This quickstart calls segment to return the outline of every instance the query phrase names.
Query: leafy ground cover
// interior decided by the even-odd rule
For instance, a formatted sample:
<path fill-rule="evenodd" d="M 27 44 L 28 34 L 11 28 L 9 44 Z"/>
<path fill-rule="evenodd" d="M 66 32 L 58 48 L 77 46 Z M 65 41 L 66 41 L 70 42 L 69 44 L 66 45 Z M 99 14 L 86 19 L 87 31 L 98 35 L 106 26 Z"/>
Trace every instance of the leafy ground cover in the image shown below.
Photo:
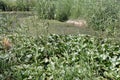
<path fill-rule="evenodd" d="M 119 2 L 111 0 L 109 1 L 103 0 L 99 1 L 91 0 L 90 1 L 86 0 L 75 0 L 63 0 L 59 1 L 49 0 L 48 1 L 44 0 L 38 0 L 37 5 L 36 3 L 37 12 L 29 13 L 25 16 L 26 13 L 22 15 L 18 15 L 17 12 L 11 12 L 10 14 L 4 13 L 0 14 L 0 71 L 0 80 L 75 80 L 120 80 L 120 46 L 119 37 L 120 31 L 119 24 L 120 20 L 119 13 L 120 13 Z M 74 26 L 69 25 L 58 21 L 64 21 L 68 19 L 84 19 L 88 22 L 88 27 L 79 28 Z M 6 50 L 2 44 L 2 40 L 4 33 L 7 38 L 11 40 L 13 46 L 10 50 Z M 26 8 L 21 0 L 18 5 L 22 10 L 26 9 Z M 15 10 L 14 9 L 10 3 L 11 9 Z M 97 35 L 103 36 L 105 37 L 101 38 Z M 56 19 L 54 20 L 45 20 L 47 19 Z M 95 35 L 98 37 L 90 36 L 90 35 Z M 80 35 L 82 34 L 90 34 L 88 35 Z M 96 30 L 97 31 L 93 31 L 93 29 Z"/>
<path fill-rule="evenodd" d="M 7 36 L 11 41 L 13 43 L 13 47 L 8 51 L 0 50 L 0 79 L 3 80 L 53 80 L 103 80 L 119 80 L 120 78 L 120 46 L 119 42 L 112 42 L 112 38 L 106 39 L 93 37 L 88 35 L 63 35 L 59 35 L 51 34 L 53 35 L 44 36 L 30 37 L 22 35 L 20 35 L 16 34 Z M 2 48 L 2 44 L 0 47 Z"/>

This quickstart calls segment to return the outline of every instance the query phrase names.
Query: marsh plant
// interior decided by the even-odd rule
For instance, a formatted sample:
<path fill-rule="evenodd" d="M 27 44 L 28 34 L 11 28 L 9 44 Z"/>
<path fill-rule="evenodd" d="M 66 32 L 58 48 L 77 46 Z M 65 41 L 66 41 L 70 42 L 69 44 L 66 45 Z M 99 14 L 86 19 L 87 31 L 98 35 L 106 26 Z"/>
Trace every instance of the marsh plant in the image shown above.
<path fill-rule="evenodd" d="M 95 6 L 92 8 L 90 9 L 94 12 L 92 13 L 91 13 L 88 20 L 89 20 L 88 23 L 89 21 L 89 26 L 93 27 L 93 29 L 102 31 L 103 32 L 108 32 L 109 34 L 107 35 L 114 35 L 114 34 L 116 30 L 116 28 L 120 27 L 119 26 L 119 22 L 120 18 L 119 19 L 119 14 L 120 8 L 119 10 L 120 7 L 118 2 L 116 0 L 116 2 L 112 0 L 110 1 L 101 0 L 103 1 L 101 2 L 96 2 L 93 4 L 97 6 L 95 8 Z"/>
<path fill-rule="evenodd" d="M 119 15 L 120 13 L 120 8 L 119 4 L 120 5 L 119 1 L 115 0 L 108 0 L 110 1 L 102 0 L 98 1 L 94 0 L 60 0 L 62 1 L 56 0 L 57 1 L 53 0 L 40 0 L 42 1 L 37 0 L 39 1 L 37 7 L 36 6 L 38 13 L 38 14 L 41 18 L 50 19 L 55 19 L 61 21 L 65 21 L 69 19 L 83 19 L 87 21 L 89 27 L 91 27 L 95 30 L 97 31 L 106 32 L 110 34 L 108 35 L 112 35 L 114 34 L 116 30 L 115 30 L 120 24 L 119 25 L 120 19 Z"/>
<path fill-rule="evenodd" d="M 49 25 L 49 21 L 46 21 L 46 19 L 55 19 L 61 21 L 65 21 L 68 19 L 74 19 L 81 18 L 85 19 L 88 23 L 89 27 L 91 27 L 95 30 L 99 30 L 103 32 L 106 31 L 113 33 L 110 31 L 114 30 L 119 27 L 119 23 L 120 17 L 117 15 L 120 15 L 119 7 L 119 3 L 112 0 L 107 1 L 105 0 L 98 1 L 94 0 L 60 0 L 47 0 L 38 0 L 39 2 L 37 4 L 36 9 L 38 12 L 39 19 L 35 17 L 37 16 L 28 17 L 23 19 L 19 18 L 17 21 L 17 18 L 9 15 L 4 15 L 0 16 L 0 40 L 2 39 L 1 35 L 5 34 L 7 38 L 11 41 L 13 47 L 8 51 L 4 51 L 3 47 L 6 46 L 6 42 L 10 42 L 7 40 L 3 41 L 4 45 L 1 44 L 2 42 L 0 41 L 0 80 L 120 80 L 120 43 L 119 41 L 115 41 L 114 38 L 103 38 L 87 35 L 81 35 L 83 34 L 75 35 L 65 35 L 49 34 L 48 31 Z M 30 33 L 29 30 L 32 25 L 31 31 L 35 32 L 37 36 L 36 38 L 34 35 L 26 35 Z M 40 28 L 45 35 L 39 35 L 38 32 L 39 34 L 38 28 Z M 25 22 L 28 24 L 22 23 L 22 22 L 27 21 L 27 19 L 29 23 Z M 22 19 L 22 21 L 20 25 L 19 23 Z"/>
<path fill-rule="evenodd" d="M 38 0 L 37 4 L 36 8 L 37 6 L 36 10 L 38 11 L 39 18 L 44 19 L 54 19 L 54 14 L 55 8 L 54 10 L 55 7 L 53 2 L 55 1 L 51 0 L 46 0 L 48 1 L 44 0 Z"/>

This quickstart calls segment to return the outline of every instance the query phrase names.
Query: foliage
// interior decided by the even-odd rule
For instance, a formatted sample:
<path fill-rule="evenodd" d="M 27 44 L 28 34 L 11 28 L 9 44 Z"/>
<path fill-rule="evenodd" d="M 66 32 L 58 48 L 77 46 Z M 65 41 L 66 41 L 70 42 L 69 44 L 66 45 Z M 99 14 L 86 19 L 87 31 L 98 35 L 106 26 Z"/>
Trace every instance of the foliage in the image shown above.
<path fill-rule="evenodd" d="M 58 80 L 69 79 L 76 79 L 81 80 L 79 79 L 92 80 L 99 80 L 103 79 L 110 80 L 119 80 L 120 78 L 120 56 L 119 58 L 120 52 L 120 44 L 116 42 L 112 43 L 112 39 L 104 39 L 100 38 L 92 37 L 88 35 L 78 35 L 74 36 L 70 35 L 50 35 L 46 37 L 44 36 L 39 36 L 35 38 L 33 37 L 29 37 L 16 34 L 14 35 L 9 35 L 8 37 L 11 41 L 13 44 L 13 49 L 12 47 L 10 51 L 4 52 L 2 49 L 0 52 L 0 64 L 1 69 L 0 72 L 1 76 L 0 77 L 1 80 L 6 78 L 7 79 L 15 79 L 24 80 L 33 79 L 31 80 L 47 79 L 51 80 L 52 79 Z"/>
<path fill-rule="evenodd" d="M 14 1 L 8 0 L 0 0 L 0 9 L 3 11 L 30 11 L 34 9 L 36 2 L 36 0 L 14 0 L 16 1 L 12 0 Z"/>
<path fill-rule="evenodd" d="M 13 18 L 12 14 L 1 14 L 0 17 L 0 35 L 4 34 L 8 35 L 6 34 L 10 34 L 18 32 L 18 29 L 22 28 L 21 27 L 19 23 L 18 25 L 17 16 L 16 18 L 15 14 Z M 17 26 L 17 27 L 16 28 L 16 26 Z M 20 30 L 19 29 L 19 31 L 20 31 Z"/>
<path fill-rule="evenodd" d="M 7 5 L 1 0 L 0 1 L 0 8 L 1 10 L 5 10 L 5 9 Z"/>
<path fill-rule="evenodd" d="M 48 1 L 44 0 L 38 0 L 37 4 L 36 8 L 37 6 L 37 10 L 39 17 L 39 18 L 44 19 L 54 19 L 54 16 L 55 8 L 52 0 L 46 0 Z"/>
<path fill-rule="evenodd" d="M 70 14 L 70 10 L 72 6 L 71 3 L 72 5 L 72 1 L 70 0 L 62 0 L 60 1 L 56 1 L 55 4 L 55 19 L 59 20 L 60 21 L 65 21 L 69 19 Z"/>
<path fill-rule="evenodd" d="M 65 21 L 69 19 L 83 19 L 87 21 L 88 26 L 93 28 L 94 30 L 99 31 L 110 33 L 108 34 L 111 35 L 115 34 L 116 27 L 117 28 L 118 28 L 120 24 L 119 25 L 120 21 L 120 17 L 119 16 L 120 12 L 120 8 L 119 4 L 120 5 L 119 1 L 113 0 L 106 1 L 106 0 L 97 1 L 95 0 L 46 0 L 48 1 L 44 0 L 41 0 L 38 4 L 37 9 L 38 15 L 42 17 L 43 18 L 48 19 L 52 19 L 50 18 L 49 18 L 50 16 L 54 19 L 61 21 Z"/>
<path fill-rule="evenodd" d="M 116 28 L 119 27 L 119 21 L 120 19 L 118 13 L 119 15 L 120 8 L 119 10 L 120 7 L 118 2 L 113 0 L 107 1 L 103 0 L 98 2 L 96 1 L 95 1 L 91 4 L 94 5 L 90 8 L 89 9 L 91 10 L 87 10 L 92 12 L 90 13 L 91 12 L 87 12 L 91 14 L 86 14 L 89 15 L 85 17 L 89 18 L 88 21 L 88 25 L 93 28 L 93 29 L 102 31 L 109 32 L 109 34 L 112 33 L 110 34 L 114 33 Z"/>
<path fill-rule="evenodd" d="M 47 19 L 55 19 L 60 21 L 64 21 L 68 19 L 70 14 L 69 15 L 70 10 L 71 2 L 70 0 L 63 0 L 59 1 L 59 0 L 58 1 L 52 0 L 46 0 L 48 1 L 44 0 L 38 0 L 37 6 L 36 7 L 38 14 L 40 17 L 40 18 Z"/>
<path fill-rule="evenodd" d="M 0 17 L 0 40 L 3 38 L 1 35 L 6 34 L 6 36 L 12 43 L 12 48 L 9 50 L 4 50 L 1 40 L 0 42 L 0 80 L 41 80 L 39 79 L 46 80 L 67 80 L 75 80 L 119 80 L 120 78 L 120 43 L 112 39 L 114 38 L 100 38 L 94 37 L 87 35 L 57 35 L 53 34 L 48 36 L 48 34 L 43 36 L 39 36 L 38 31 L 39 33 L 38 28 L 41 26 L 45 27 L 46 31 L 47 34 L 48 32 L 49 22 L 45 23 L 43 19 L 43 21 L 43 24 L 37 23 L 36 22 L 37 20 L 30 17 L 28 19 L 36 29 L 37 37 L 22 35 L 22 31 L 23 32 L 27 34 L 28 28 L 31 24 L 23 26 L 23 24 L 17 24 L 20 19 L 18 20 L 14 17 L 3 15 L 1 16 Z M 42 2 L 38 0 L 37 9 L 39 14 L 38 14 L 40 18 L 44 19 L 56 19 L 62 21 L 64 21 L 70 18 L 85 18 L 87 21 L 89 26 L 94 28 L 96 30 L 106 31 L 110 29 L 110 30 L 114 30 L 115 28 L 119 27 L 119 7 L 117 2 L 116 5 L 112 5 L 115 3 L 111 3 L 111 0 L 107 1 L 103 0 L 104 4 L 100 5 L 99 6 L 99 1 L 93 0 L 88 0 L 90 1 L 88 4 L 87 0 L 67 0 L 63 1 L 55 0 L 41 0 Z M 17 3 L 21 8 L 25 8 L 26 10 L 25 3 L 19 3 L 21 4 Z M 22 20 L 26 22 L 27 19 Z M 19 33 L 16 32 L 19 31 Z M 26 29 L 24 28 L 27 27 Z"/>

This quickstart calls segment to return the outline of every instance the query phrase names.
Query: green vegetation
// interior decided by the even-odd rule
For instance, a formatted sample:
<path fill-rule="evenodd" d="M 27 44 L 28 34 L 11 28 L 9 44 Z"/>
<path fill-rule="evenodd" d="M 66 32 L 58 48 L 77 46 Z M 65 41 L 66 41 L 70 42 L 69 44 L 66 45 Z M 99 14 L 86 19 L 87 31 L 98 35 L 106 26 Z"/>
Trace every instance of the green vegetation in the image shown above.
<path fill-rule="evenodd" d="M 120 80 L 120 22 L 120 8 L 119 4 L 120 4 L 118 0 L 108 0 L 110 1 L 103 0 L 99 1 L 93 0 L 18 0 L 14 1 L 6 0 L 0 0 L 0 10 L 1 8 L 0 17 L 0 80 Z M 76 19 L 74 20 L 81 19 L 87 21 L 87 26 L 79 27 L 63 22 L 69 19 Z M 14 11 L 12 12 L 3 12 L 1 11 Z M 25 12 L 19 12 L 23 10 Z M 5 48 L 9 46 L 9 49 Z"/>
<path fill-rule="evenodd" d="M 3 34 L 12 34 L 17 33 L 22 34 L 35 36 L 38 35 L 54 34 L 60 34 L 67 35 L 72 34 L 70 35 L 83 34 L 87 34 L 96 36 L 95 31 L 92 31 L 94 30 L 87 28 L 89 27 L 83 27 L 81 28 L 71 25 L 61 22 L 54 20 L 39 20 L 37 16 L 32 16 L 30 15 L 34 15 L 34 14 L 26 12 L 17 12 L 12 14 L 6 13 L 5 14 L 4 12 L 0 14 L 1 15 L 2 15 L 0 19 L 1 25 L 1 30 L 0 34 L 2 35 Z M 5 27 L 2 27 L 3 26 Z"/>
<path fill-rule="evenodd" d="M 120 56 L 119 58 L 120 47 L 119 43 L 115 42 L 114 43 L 109 39 L 105 39 L 84 35 L 79 35 L 75 36 L 69 35 L 50 35 L 46 37 L 42 36 L 34 38 L 15 34 L 14 36 L 8 36 L 11 41 L 14 42 L 13 48 L 9 51 L 5 53 L 1 50 L 1 56 L 0 61 L 1 69 L 0 73 L 2 73 L 1 77 L 0 78 L 2 79 L 6 78 L 7 79 L 13 79 L 18 80 L 16 79 L 22 80 L 26 80 L 30 79 L 35 80 L 44 79 L 42 80 L 48 79 L 61 80 L 68 79 L 72 79 L 97 80 L 104 80 L 104 79 L 108 80 L 112 79 L 113 80 L 119 80 L 120 78 Z"/>
<path fill-rule="evenodd" d="M 34 9 L 36 2 L 36 0 L 0 0 L 0 9 L 3 11 L 30 11 Z"/>
<path fill-rule="evenodd" d="M 120 5 L 119 1 L 113 0 L 106 1 L 106 0 L 97 1 L 95 0 L 60 0 L 54 1 L 56 0 L 50 0 L 46 1 L 44 0 L 40 0 L 40 3 L 39 1 L 37 6 L 38 16 L 39 14 L 40 18 L 49 19 L 55 19 L 61 21 L 65 21 L 69 19 L 83 19 L 87 21 L 89 27 L 91 27 L 96 30 L 98 30 L 104 32 L 108 32 L 110 36 L 111 35 L 115 34 L 115 29 L 119 27 L 120 23 L 120 18 L 119 16 L 120 12 L 120 8 L 119 4 Z"/>

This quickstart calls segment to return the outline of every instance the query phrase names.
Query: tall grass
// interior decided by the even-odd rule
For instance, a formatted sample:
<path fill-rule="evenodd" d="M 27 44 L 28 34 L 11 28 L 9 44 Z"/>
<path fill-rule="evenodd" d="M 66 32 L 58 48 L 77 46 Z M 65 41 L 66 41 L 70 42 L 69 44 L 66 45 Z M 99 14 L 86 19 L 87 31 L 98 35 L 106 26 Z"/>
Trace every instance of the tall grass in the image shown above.
<path fill-rule="evenodd" d="M 37 5 L 37 9 L 36 9 L 38 12 L 39 18 L 46 19 L 54 19 L 54 15 L 55 9 L 53 8 L 55 8 L 52 0 L 47 0 L 49 1 L 43 0 L 38 0 Z"/>
<path fill-rule="evenodd" d="M 120 19 L 118 14 L 119 14 L 120 9 L 118 8 L 120 8 L 119 3 L 116 2 L 112 0 L 107 1 L 103 0 L 98 2 L 97 1 L 93 2 L 92 6 L 93 5 L 91 8 L 88 8 L 87 15 L 85 16 L 88 22 L 89 26 L 96 30 L 104 31 L 112 33 L 113 32 L 114 34 L 115 29 L 120 26 L 119 25 L 119 23 L 118 25 Z"/>
<path fill-rule="evenodd" d="M 68 0 L 59 0 L 61 1 L 56 1 L 55 4 L 56 4 L 55 7 L 55 19 L 60 20 L 58 21 L 63 21 L 68 20 L 71 14 L 70 11 L 72 7 L 72 2 L 74 1 Z"/>
<path fill-rule="evenodd" d="M 69 19 L 81 19 L 81 18 L 87 21 L 89 27 L 91 27 L 95 30 L 99 30 L 103 32 L 114 33 L 116 28 L 119 27 L 120 23 L 119 24 L 120 20 L 120 16 L 119 18 L 120 10 L 120 5 L 119 7 L 120 3 L 116 0 L 108 0 L 110 1 L 103 0 L 99 1 L 93 0 L 55 0 L 57 1 L 53 0 L 40 0 L 40 1 L 38 0 L 39 2 L 36 8 L 37 8 L 38 14 L 39 16 L 43 16 L 41 17 L 47 19 L 51 19 L 51 18 L 48 17 L 52 17 L 52 19 L 56 19 L 57 20 L 61 21 L 65 21 Z"/>

